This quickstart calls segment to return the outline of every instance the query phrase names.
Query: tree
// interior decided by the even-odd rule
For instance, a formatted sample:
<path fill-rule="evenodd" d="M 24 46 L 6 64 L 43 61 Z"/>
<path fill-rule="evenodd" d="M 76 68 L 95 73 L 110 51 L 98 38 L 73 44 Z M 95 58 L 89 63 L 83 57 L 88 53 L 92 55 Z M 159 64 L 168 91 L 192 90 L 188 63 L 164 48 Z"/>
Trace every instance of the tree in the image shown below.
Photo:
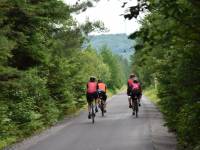
<path fill-rule="evenodd" d="M 199 128 L 200 124 L 199 111 L 200 106 L 198 93 L 200 80 L 199 81 L 200 73 L 198 69 L 200 65 L 198 59 L 200 55 L 198 40 L 200 40 L 199 32 L 199 27 L 200 23 L 198 18 L 200 18 L 198 6 L 200 4 L 193 1 L 184 0 L 178 1 L 171 1 L 167 0 L 161 1 L 146 1 L 146 2 L 151 13 L 147 16 L 146 16 L 142 22 L 142 26 L 140 30 L 130 35 L 130 38 L 137 39 L 136 52 L 132 59 L 134 68 L 146 87 L 152 85 L 155 77 L 158 79 L 158 96 L 161 98 L 160 105 L 167 121 L 168 126 L 177 133 L 179 142 L 183 149 L 191 150 L 199 148 L 199 142 L 200 138 L 199 133 Z"/>
<path fill-rule="evenodd" d="M 103 60 L 103 62 L 109 66 L 109 69 L 111 74 L 111 78 L 108 82 L 108 87 L 109 87 L 114 90 L 121 87 L 122 86 L 124 82 L 123 77 L 124 74 L 119 62 L 118 61 L 118 57 L 112 53 L 110 49 L 105 46 L 103 46 L 100 51 L 100 55 L 102 56 Z"/>
<path fill-rule="evenodd" d="M 78 26 L 71 16 L 72 11 L 70 7 L 65 4 L 61 1 L 55 0 L 2 0 L 0 4 L 0 78 L 0 142 L 0 148 L 27 136 L 40 129 L 53 124 L 58 120 L 73 111 L 81 107 L 84 103 L 84 99 L 82 99 L 84 93 L 85 79 L 83 78 L 85 75 L 78 74 L 81 69 L 81 60 L 78 59 L 83 55 L 81 48 L 84 38 L 83 33 L 87 33 L 95 29 L 91 22 L 89 27 L 87 24 L 80 26 Z M 102 68 L 107 68 L 104 64 Z M 109 70 L 105 70 L 106 74 Z"/>

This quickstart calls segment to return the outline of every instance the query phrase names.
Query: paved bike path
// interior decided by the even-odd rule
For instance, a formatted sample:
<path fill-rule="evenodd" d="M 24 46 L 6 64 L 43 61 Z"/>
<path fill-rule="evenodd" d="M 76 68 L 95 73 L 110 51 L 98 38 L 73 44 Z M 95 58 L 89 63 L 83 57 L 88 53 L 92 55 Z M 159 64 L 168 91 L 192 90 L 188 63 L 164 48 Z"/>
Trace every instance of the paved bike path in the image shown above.
<path fill-rule="evenodd" d="M 87 119 L 87 113 L 83 112 L 77 117 L 67 122 L 62 124 L 56 128 L 52 128 L 52 131 L 45 136 L 39 140 L 34 140 L 28 143 L 25 142 L 21 147 L 15 148 L 18 150 L 176 150 L 176 139 L 173 134 L 168 132 L 167 128 L 163 126 L 164 122 L 163 123 L 162 115 L 154 105 L 145 97 L 142 98 L 142 105 L 139 111 L 139 117 L 135 118 L 132 114 L 131 109 L 128 109 L 128 102 L 126 94 L 120 94 L 113 97 L 108 103 L 107 114 L 106 112 L 105 117 L 101 117 L 101 113 L 97 113 L 95 120 L 95 124 L 92 124 L 90 120 Z"/>

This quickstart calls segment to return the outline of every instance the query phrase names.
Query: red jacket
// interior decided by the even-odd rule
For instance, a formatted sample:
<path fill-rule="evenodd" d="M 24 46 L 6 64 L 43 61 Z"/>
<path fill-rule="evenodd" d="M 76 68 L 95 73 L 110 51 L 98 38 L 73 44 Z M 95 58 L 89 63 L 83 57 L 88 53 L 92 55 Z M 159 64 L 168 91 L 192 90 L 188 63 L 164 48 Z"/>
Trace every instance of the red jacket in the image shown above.
<path fill-rule="evenodd" d="M 95 82 L 88 82 L 87 85 L 87 93 L 92 93 L 97 92 L 97 83 Z"/>

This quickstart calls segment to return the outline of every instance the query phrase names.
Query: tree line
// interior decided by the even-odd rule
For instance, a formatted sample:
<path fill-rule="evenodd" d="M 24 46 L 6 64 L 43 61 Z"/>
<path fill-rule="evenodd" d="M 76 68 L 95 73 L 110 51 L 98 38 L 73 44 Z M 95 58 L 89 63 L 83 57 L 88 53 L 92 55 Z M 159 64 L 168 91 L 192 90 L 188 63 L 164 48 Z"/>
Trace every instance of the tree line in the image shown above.
<path fill-rule="evenodd" d="M 200 99 L 199 95 L 200 89 L 200 42 L 200 2 L 193 0 L 173 0 L 175 1 L 167 0 L 145 0 L 143 1 L 139 1 L 137 8 L 133 8 L 128 17 L 135 15 L 138 16 L 140 11 L 146 11 L 146 16 L 141 22 L 142 25 L 140 30 L 130 35 L 130 39 L 134 39 L 138 42 L 135 48 L 135 53 L 132 58 L 133 67 L 132 67 L 142 81 L 144 87 L 154 86 L 156 84 L 158 88 L 158 95 L 160 99 L 160 107 L 165 116 L 167 123 L 171 130 L 175 131 L 177 135 L 180 149 L 193 150 L 200 150 Z"/>
<path fill-rule="evenodd" d="M 106 82 L 109 89 L 113 92 L 117 89 L 122 87 L 128 74 L 127 66 L 128 62 L 123 58 L 113 54 L 109 48 L 103 46 L 99 53 L 90 46 L 85 49 L 81 48 L 86 39 L 85 35 L 97 28 L 101 29 L 102 26 L 98 23 L 87 22 L 82 25 L 78 25 L 72 17 L 72 13 L 85 9 L 88 4 L 81 4 L 76 6 L 76 8 L 69 6 L 58 0 L 1 0 L 0 5 L 0 95 L 0 148 L 17 141 L 51 125 L 61 119 L 66 115 L 82 107 L 85 103 L 85 90 L 88 79 L 92 75 Z"/>

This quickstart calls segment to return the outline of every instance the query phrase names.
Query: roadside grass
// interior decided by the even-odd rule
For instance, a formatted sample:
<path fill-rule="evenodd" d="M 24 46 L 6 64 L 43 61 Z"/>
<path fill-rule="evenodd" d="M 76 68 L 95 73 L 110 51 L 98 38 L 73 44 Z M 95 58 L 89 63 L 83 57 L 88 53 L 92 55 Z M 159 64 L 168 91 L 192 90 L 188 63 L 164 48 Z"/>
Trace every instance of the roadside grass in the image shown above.
<path fill-rule="evenodd" d="M 123 88 L 118 89 L 116 93 L 123 93 L 121 92 L 126 93 L 127 89 L 127 86 L 125 85 L 123 86 L 121 87 Z"/>
<path fill-rule="evenodd" d="M 22 137 L 14 136 L 10 136 L 6 138 L 2 139 L 0 137 L 0 150 L 3 150 L 9 148 L 10 150 L 9 146 L 12 147 L 16 144 L 18 144 L 22 142 L 24 140 L 31 138 L 33 136 L 41 134 L 41 133 L 50 128 L 61 122 L 66 118 L 70 118 L 74 117 L 78 115 L 81 109 L 82 108 L 70 107 L 72 108 L 68 108 L 65 112 L 63 112 L 64 114 L 65 115 L 59 118 L 58 119 L 58 120 L 50 125 L 47 125 L 37 129 L 36 131 L 31 131 L 31 134 L 29 135 L 23 135 Z M 83 105 L 82 107 L 84 107 Z"/>
<path fill-rule="evenodd" d="M 157 105 L 159 105 L 160 100 L 157 95 L 158 94 L 157 90 L 153 87 L 152 86 L 147 88 L 144 90 L 144 95 L 149 98 L 150 101 Z"/>
<path fill-rule="evenodd" d="M 0 139 L 0 149 L 2 149 L 11 143 L 13 143 L 17 141 L 17 137 L 9 137 L 5 139 Z"/>
<path fill-rule="evenodd" d="M 124 86 L 123 86 L 119 89 L 114 89 L 116 90 L 110 89 L 108 89 L 107 92 L 108 97 L 110 97 L 116 94 L 126 92 L 126 88 L 127 88 L 125 84 Z"/>

